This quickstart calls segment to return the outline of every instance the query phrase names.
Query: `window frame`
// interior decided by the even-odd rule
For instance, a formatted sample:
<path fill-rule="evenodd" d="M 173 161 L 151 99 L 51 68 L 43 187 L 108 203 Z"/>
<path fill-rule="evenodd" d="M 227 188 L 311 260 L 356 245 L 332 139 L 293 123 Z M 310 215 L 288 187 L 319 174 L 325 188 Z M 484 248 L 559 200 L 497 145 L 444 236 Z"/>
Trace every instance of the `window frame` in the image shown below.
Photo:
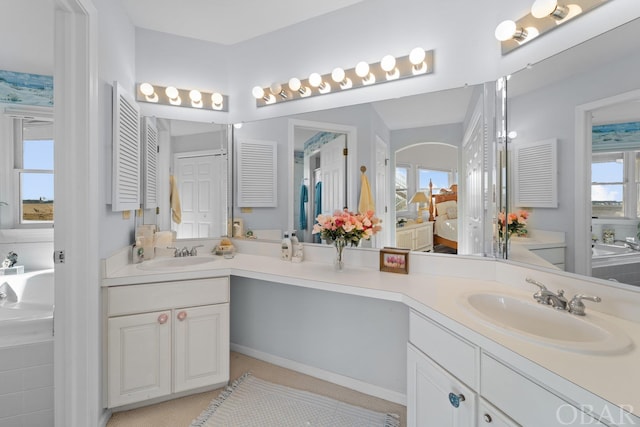
<path fill-rule="evenodd" d="M 409 194 L 412 170 L 411 165 L 407 164 L 396 164 L 394 171 L 394 206 L 396 215 L 400 214 L 405 215 L 409 214 L 410 210 L 409 198 Z M 402 169 L 406 170 L 406 186 L 403 188 L 406 193 L 406 209 L 402 210 L 397 210 L 397 204 L 395 203 L 397 196 L 399 190 L 403 190 L 398 185 L 397 174 L 397 169 Z"/>
<path fill-rule="evenodd" d="M 595 163 L 605 163 L 603 162 L 594 162 L 594 158 L 601 157 L 610 156 L 618 154 L 622 154 L 623 170 L 622 182 L 596 182 L 591 179 L 591 188 L 593 193 L 593 187 L 597 185 L 601 186 L 622 185 L 622 212 L 623 216 L 606 216 L 598 215 L 597 219 L 619 219 L 634 220 L 639 218 L 640 207 L 638 206 L 640 185 L 639 178 L 640 172 L 638 162 L 640 155 L 640 149 L 633 150 L 623 150 L 601 151 L 592 153 L 591 164 L 591 171 Z M 591 210 L 593 218 L 593 200 L 591 196 Z"/>
<path fill-rule="evenodd" d="M 23 210 L 22 201 L 22 183 L 21 176 L 25 173 L 45 173 L 56 174 L 54 169 L 23 169 L 23 127 L 26 120 L 35 120 L 53 123 L 53 112 L 51 108 L 45 107 L 30 107 L 12 108 L 6 108 L 4 113 L 2 127 L 6 129 L 2 134 L 6 141 L 3 145 L 6 153 L 6 159 L 3 165 L 0 177 L 0 189 L 2 196 L 0 200 L 6 202 L 9 206 L 2 206 L 3 212 L 0 212 L 0 229 L 53 229 L 55 222 L 55 218 L 51 221 L 22 221 Z M 47 140 L 55 141 L 53 133 Z"/>

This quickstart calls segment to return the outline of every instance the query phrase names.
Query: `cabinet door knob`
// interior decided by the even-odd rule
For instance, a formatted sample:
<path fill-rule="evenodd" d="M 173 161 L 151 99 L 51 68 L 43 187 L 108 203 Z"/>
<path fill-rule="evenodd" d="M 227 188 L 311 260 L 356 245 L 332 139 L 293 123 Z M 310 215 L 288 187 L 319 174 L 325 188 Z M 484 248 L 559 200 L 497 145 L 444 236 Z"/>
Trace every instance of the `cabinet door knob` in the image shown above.
<path fill-rule="evenodd" d="M 448 398 L 449 396 L 449 400 L 453 407 L 457 408 L 460 406 L 460 402 L 466 401 L 465 400 L 465 398 L 463 394 L 459 394 L 449 393 Z"/>
<path fill-rule="evenodd" d="M 187 316 L 187 312 L 185 311 L 180 311 L 177 315 L 177 317 L 179 321 L 183 321 Z"/>
<path fill-rule="evenodd" d="M 483 418 L 486 423 L 491 423 L 492 421 L 492 417 L 488 414 L 485 413 Z"/>
<path fill-rule="evenodd" d="M 160 315 L 159 314 L 158 320 L 157 318 L 159 324 L 163 324 L 167 322 L 168 318 L 168 315 L 164 313 Z"/>

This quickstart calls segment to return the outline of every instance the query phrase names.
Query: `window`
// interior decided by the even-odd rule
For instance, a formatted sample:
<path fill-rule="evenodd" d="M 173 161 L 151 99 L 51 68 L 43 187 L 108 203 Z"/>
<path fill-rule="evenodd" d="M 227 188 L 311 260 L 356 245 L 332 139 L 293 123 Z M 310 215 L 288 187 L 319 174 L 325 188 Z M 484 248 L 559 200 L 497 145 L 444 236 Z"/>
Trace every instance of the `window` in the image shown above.
<path fill-rule="evenodd" d="M 418 168 L 418 191 L 424 191 L 428 196 L 429 192 L 429 183 L 431 180 L 433 187 L 433 194 L 437 194 L 441 188 L 449 188 L 451 184 L 450 178 L 451 176 L 450 172 L 430 169 Z"/>
<path fill-rule="evenodd" d="M 593 154 L 591 171 L 592 181 L 591 197 L 592 205 L 592 216 L 600 218 L 635 218 L 640 216 L 640 208 L 637 203 L 640 198 L 640 151 L 619 151 L 617 152 L 602 152 Z"/>
<path fill-rule="evenodd" d="M 408 167 L 404 166 L 397 166 L 395 174 L 395 206 L 396 212 L 408 210 L 408 177 L 409 171 Z"/>
<path fill-rule="evenodd" d="M 52 224 L 54 217 L 54 154 L 53 125 L 51 121 L 24 119 L 15 119 L 22 121 L 22 134 L 15 137 L 16 146 L 15 153 L 16 186 L 18 190 L 14 197 L 18 210 L 18 224 L 24 226 L 31 226 L 39 224 Z"/>

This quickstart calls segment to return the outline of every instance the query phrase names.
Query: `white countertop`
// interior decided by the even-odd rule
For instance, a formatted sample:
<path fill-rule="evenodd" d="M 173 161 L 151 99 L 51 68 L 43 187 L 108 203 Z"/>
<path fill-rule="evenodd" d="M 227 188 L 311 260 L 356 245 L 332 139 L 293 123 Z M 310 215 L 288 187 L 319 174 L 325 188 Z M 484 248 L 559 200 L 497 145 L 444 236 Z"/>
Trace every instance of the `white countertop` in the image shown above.
<path fill-rule="evenodd" d="M 459 303 L 461 295 L 473 291 L 497 292 L 529 298 L 534 294 L 496 281 L 416 273 L 406 275 L 381 272 L 373 268 L 349 267 L 338 273 L 328 263 L 314 262 L 290 263 L 274 257 L 239 253 L 232 260 L 212 255 L 213 262 L 167 271 L 155 272 L 142 270 L 131 264 L 112 270 L 103 280 L 103 287 L 233 275 L 315 289 L 401 302 L 457 333 L 525 373 L 539 383 L 546 384 L 574 401 L 575 405 L 588 404 L 593 406 L 596 415 L 606 407 L 612 414 L 615 409 L 610 404 L 631 410 L 636 423 L 640 423 L 640 395 L 637 391 L 640 384 L 640 349 L 640 324 L 598 312 L 588 307 L 588 315 L 610 324 L 626 333 L 634 343 L 634 348 L 624 354 L 610 355 L 587 355 L 555 348 L 528 341 L 482 324 Z M 458 264 L 466 261 L 460 256 Z"/>

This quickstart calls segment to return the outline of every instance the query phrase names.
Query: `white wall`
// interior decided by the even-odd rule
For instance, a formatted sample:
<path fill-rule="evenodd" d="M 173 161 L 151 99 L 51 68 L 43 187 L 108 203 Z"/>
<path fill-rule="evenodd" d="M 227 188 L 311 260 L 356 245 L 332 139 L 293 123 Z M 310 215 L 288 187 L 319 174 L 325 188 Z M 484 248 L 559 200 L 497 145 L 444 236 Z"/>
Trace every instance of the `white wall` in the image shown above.
<path fill-rule="evenodd" d="M 231 343 L 345 376 L 404 395 L 406 391 L 406 343 L 408 339 L 408 307 L 399 303 L 302 288 L 245 278 L 233 277 L 231 285 Z"/>
<path fill-rule="evenodd" d="M 508 99 L 509 128 L 518 131 L 518 136 L 514 143 L 537 141 L 552 138 L 558 138 L 559 190 L 559 207 L 555 209 L 531 209 L 531 215 L 528 221 L 530 228 L 552 231 L 566 231 L 567 243 L 566 265 L 569 272 L 574 270 L 574 244 L 575 234 L 574 225 L 575 211 L 574 207 L 575 197 L 575 143 L 575 113 L 576 106 L 640 88 L 640 83 L 634 70 L 640 70 L 640 54 L 626 56 L 616 62 L 608 62 L 597 68 L 587 69 L 583 73 L 546 87 L 536 89 L 535 92 Z M 517 73 L 512 79 L 518 79 Z"/>

